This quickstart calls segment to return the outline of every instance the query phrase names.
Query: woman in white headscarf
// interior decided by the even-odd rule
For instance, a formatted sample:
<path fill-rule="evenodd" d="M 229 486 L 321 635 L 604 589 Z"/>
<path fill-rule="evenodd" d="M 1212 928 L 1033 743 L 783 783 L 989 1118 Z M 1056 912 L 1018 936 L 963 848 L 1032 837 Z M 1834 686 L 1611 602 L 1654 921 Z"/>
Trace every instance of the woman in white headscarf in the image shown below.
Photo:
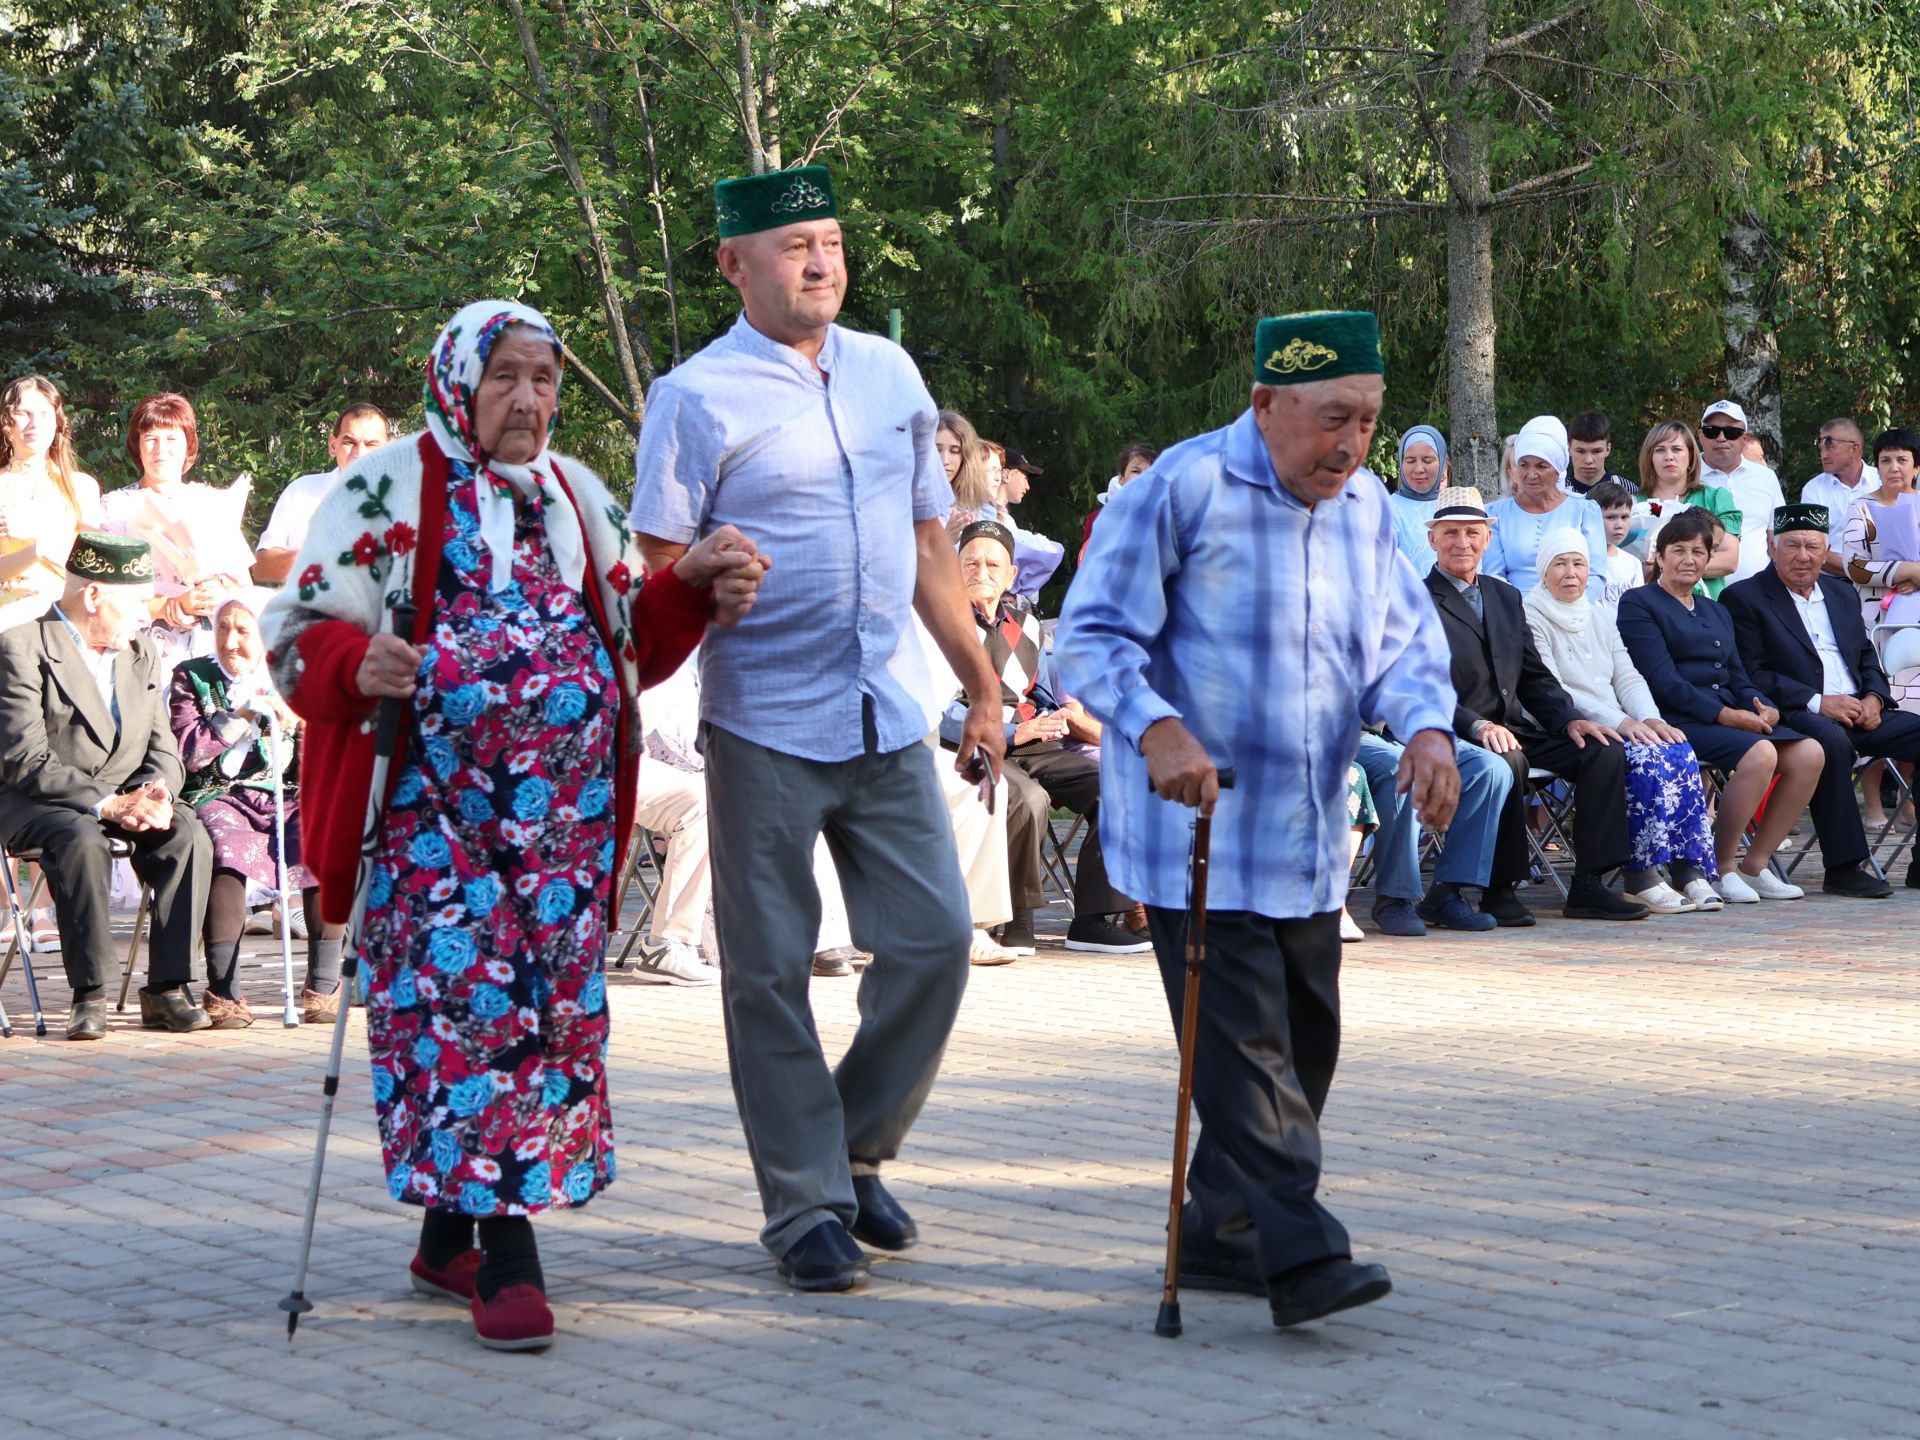
<path fill-rule="evenodd" d="M 1588 598 L 1590 563 L 1584 534 L 1565 525 L 1546 532 L 1534 556 L 1539 580 L 1524 596 L 1526 616 L 1540 657 L 1565 688 L 1582 717 L 1616 730 L 1626 742 L 1630 859 L 1625 878 L 1627 894 L 1659 914 L 1723 908 L 1712 882 L 1717 876 L 1714 842 L 1697 759 L 1681 730 L 1664 722 L 1648 685 L 1633 664 L 1611 617 Z M 1665 865 L 1674 883 L 1663 881 L 1657 867 Z"/>
<path fill-rule="evenodd" d="M 1603 514 L 1593 502 L 1569 492 L 1563 484 L 1570 456 L 1565 426 L 1554 416 L 1539 416 L 1527 421 L 1514 440 L 1515 492 L 1488 505 L 1493 537 L 1483 557 L 1482 572 L 1506 580 L 1525 595 L 1538 581 L 1536 553 L 1546 531 L 1565 527 L 1578 530 L 1587 540 L 1590 570 L 1590 598 L 1599 600 L 1605 589 L 1607 545 Z"/>
<path fill-rule="evenodd" d="M 366 1018 L 383 1160 L 390 1195 L 425 1209 L 412 1280 L 423 1293 L 468 1301 L 481 1344 L 514 1351 L 547 1346 L 554 1330 L 529 1217 L 550 1208 L 583 1205 L 614 1178 L 604 1057 L 609 1033 L 603 962 L 612 884 L 634 829 L 640 689 L 667 678 L 699 641 L 710 618 L 731 625 L 751 606 L 765 560 L 729 526 L 645 581 L 619 506 L 586 466 L 549 450 L 564 359 L 557 335 L 537 310 L 500 300 L 466 306 L 444 327 L 427 360 L 426 433 L 401 438 L 355 462 L 319 505 L 292 576 L 261 617 L 275 683 L 307 724 L 303 860 L 318 883 L 323 920 L 349 920 L 373 763 L 370 715 L 384 696 L 408 702 L 373 850 L 358 950 L 368 967 Z M 384 633 L 383 616 L 402 599 L 418 611 L 411 634 Z"/>

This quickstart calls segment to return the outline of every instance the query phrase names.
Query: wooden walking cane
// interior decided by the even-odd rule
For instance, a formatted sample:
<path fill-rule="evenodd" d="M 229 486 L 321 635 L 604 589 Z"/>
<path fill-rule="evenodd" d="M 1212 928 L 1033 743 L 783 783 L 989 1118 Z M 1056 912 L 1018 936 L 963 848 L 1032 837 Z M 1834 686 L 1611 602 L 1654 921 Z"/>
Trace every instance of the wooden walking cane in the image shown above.
<path fill-rule="evenodd" d="M 1183 1333 L 1179 1302 L 1179 1262 L 1188 1153 L 1189 1124 L 1202 969 L 1206 955 L 1205 923 L 1211 816 L 1197 814 L 1193 823 L 1190 864 L 1188 920 L 1185 949 L 1185 986 L 1180 1028 L 1177 1102 L 1163 1295 L 1155 1323 L 1155 1334 L 1175 1339 Z M 1224 790 L 1234 787 L 1234 771 L 1224 767 L 1217 772 L 1218 785 Z"/>

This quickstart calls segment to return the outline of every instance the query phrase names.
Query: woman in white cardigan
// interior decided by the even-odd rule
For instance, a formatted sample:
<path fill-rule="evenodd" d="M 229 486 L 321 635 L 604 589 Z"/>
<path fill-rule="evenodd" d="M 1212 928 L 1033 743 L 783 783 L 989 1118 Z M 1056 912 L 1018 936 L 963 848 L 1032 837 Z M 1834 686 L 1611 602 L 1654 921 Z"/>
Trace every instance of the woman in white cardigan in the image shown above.
<path fill-rule="evenodd" d="M 1610 616 L 1587 599 L 1589 564 L 1587 538 L 1572 527 L 1557 527 L 1544 534 L 1536 554 L 1538 581 L 1525 597 L 1526 615 L 1539 655 L 1568 693 L 1583 718 L 1614 728 L 1627 743 L 1627 798 L 1631 856 L 1625 879 L 1627 893 L 1659 914 L 1721 909 L 1723 901 L 1712 884 L 1718 869 L 1697 758 L 1681 732 L 1663 721 L 1646 681 L 1635 668 Z M 1661 880 L 1659 865 L 1667 865 L 1673 884 Z"/>

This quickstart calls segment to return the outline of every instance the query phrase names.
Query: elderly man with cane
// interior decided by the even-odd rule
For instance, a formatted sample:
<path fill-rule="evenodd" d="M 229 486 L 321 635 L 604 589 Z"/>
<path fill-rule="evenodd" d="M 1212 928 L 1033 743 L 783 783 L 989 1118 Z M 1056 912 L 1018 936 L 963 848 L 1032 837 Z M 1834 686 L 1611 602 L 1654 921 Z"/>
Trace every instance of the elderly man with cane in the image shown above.
<path fill-rule="evenodd" d="M 1268 1295 L 1275 1324 L 1291 1326 L 1383 1297 L 1391 1287 L 1383 1266 L 1353 1262 L 1346 1230 L 1315 1196 L 1322 1162 L 1317 1125 L 1331 1082 L 1339 1045 L 1339 912 L 1348 881 L 1347 773 L 1363 723 L 1386 722 L 1407 744 L 1398 779 L 1426 825 L 1446 826 L 1458 801 L 1446 643 L 1431 605 L 1395 543 L 1387 493 L 1377 480 L 1355 473 L 1367 454 L 1384 394 L 1377 326 L 1372 314 L 1339 311 L 1266 319 L 1257 326 L 1251 404 L 1231 425 L 1177 445 L 1108 505 L 1067 600 L 1055 649 L 1063 681 L 1104 724 L 1101 826 L 1115 885 L 1143 899 L 1177 1032 L 1184 1018 L 1190 807 L 1211 820 L 1211 903 L 1194 1047 L 1183 1057 L 1202 1127 L 1188 1180 L 1189 1204 L 1174 1213 L 1168 1301 L 1180 1273 L 1200 1287 Z M 1218 777 L 1231 766 L 1238 784 L 1223 795 Z"/>

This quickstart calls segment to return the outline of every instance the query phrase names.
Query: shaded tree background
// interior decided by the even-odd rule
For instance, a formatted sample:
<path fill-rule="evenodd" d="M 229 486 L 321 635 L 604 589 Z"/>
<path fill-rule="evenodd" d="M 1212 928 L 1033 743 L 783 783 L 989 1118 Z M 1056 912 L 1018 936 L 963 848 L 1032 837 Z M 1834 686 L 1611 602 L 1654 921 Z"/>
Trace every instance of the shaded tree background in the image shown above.
<path fill-rule="evenodd" d="M 895 305 L 935 395 L 1048 466 L 1030 504 L 1038 527 L 1069 538 L 1126 440 L 1170 440 L 1225 422 L 1244 402 L 1252 318 L 1279 310 L 1355 305 L 1381 312 L 1390 373 L 1379 469 L 1391 473 L 1391 438 L 1414 421 L 1509 432 L 1531 413 L 1601 407 L 1614 416 L 1621 469 L 1650 421 L 1693 417 L 1731 382 L 1771 435 L 1789 492 L 1817 469 L 1811 436 L 1829 414 L 1852 413 L 1871 429 L 1920 409 L 1920 155 L 1909 78 L 1920 55 L 1920 15 L 1880 0 L 1775 0 L 1736 11 L 1695 0 L 1297 0 L 1259 17 L 1217 0 L 935 2 L 931 0 L 415 0 L 0 0 L 0 370 L 50 373 L 68 391 L 86 456 L 108 486 L 134 478 L 118 452 L 119 425 L 141 393 L 177 387 L 201 407 L 208 476 L 253 471 L 262 506 L 292 475 L 323 466 L 326 423 L 343 403 L 363 396 L 416 420 L 420 358 L 441 317 L 483 292 L 523 296 L 552 315 L 572 351 L 562 441 L 624 485 L 647 384 L 731 319 L 735 306 L 714 265 L 709 187 L 726 174 L 819 158 L 835 167 L 855 264 L 846 321 L 879 330 Z M 1491 374 L 1470 374 L 1479 326 L 1491 327 Z"/>

